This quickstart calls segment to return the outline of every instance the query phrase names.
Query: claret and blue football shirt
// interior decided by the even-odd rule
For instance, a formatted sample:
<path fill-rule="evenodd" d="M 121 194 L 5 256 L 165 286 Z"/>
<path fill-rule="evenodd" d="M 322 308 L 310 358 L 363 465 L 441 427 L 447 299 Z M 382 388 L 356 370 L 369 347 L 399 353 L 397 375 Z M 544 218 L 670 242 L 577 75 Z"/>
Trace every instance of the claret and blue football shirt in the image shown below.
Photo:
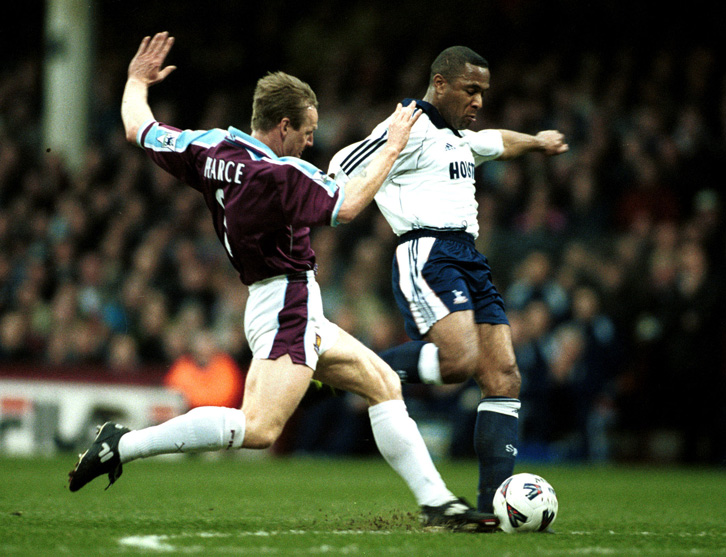
<path fill-rule="evenodd" d="M 279 157 L 265 144 L 236 128 L 195 131 L 179 129 L 152 120 L 140 128 L 137 141 L 155 163 L 177 178 L 201 192 L 213 217 L 214 227 L 243 283 L 248 285 L 274 276 L 314 270 L 315 259 L 310 240 L 310 227 L 338 224 L 337 215 L 344 198 L 344 190 L 323 172 L 312 165 L 295 157 Z"/>

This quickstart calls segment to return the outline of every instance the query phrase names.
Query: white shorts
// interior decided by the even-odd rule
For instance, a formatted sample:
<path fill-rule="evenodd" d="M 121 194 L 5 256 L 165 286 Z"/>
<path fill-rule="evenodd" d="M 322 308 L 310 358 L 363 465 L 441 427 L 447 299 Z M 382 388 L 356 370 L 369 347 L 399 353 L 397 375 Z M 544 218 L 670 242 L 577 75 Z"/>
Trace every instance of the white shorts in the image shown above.
<path fill-rule="evenodd" d="M 259 359 L 276 359 L 288 353 L 294 363 L 306 365 L 315 371 L 320 355 L 333 346 L 339 336 L 339 327 L 324 317 L 320 290 L 312 270 L 291 275 L 282 275 L 254 283 L 249 288 L 249 296 L 246 307 L 244 323 L 246 336 L 254 358 Z"/>

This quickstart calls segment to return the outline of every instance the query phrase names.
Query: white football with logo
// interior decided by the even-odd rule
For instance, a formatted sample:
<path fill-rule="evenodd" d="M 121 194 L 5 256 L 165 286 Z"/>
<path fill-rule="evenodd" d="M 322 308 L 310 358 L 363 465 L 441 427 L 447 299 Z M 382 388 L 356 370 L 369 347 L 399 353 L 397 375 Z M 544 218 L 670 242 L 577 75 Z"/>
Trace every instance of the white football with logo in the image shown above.
<path fill-rule="evenodd" d="M 558 510 L 558 501 L 555 491 L 549 483 L 542 477 L 531 473 L 520 473 L 507 478 L 496 491 L 493 501 L 494 512 L 500 521 L 500 528 L 506 533 L 545 531 L 555 520 Z"/>

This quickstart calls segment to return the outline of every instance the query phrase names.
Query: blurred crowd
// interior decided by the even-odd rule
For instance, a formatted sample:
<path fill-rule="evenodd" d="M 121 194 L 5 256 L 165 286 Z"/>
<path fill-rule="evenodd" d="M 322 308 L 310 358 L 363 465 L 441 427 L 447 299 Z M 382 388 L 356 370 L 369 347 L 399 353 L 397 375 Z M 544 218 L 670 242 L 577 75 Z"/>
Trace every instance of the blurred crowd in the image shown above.
<path fill-rule="evenodd" d="M 535 154 L 516 161 L 486 163 L 477 170 L 480 223 L 479 250 L 490 258 L 496 284 L 505 297 L 522 378 L 522 451 L 533 458 L 598 460 L 664 457 L 693 462 L 725 462 L 722 440 L 726 431 L 726 326 L 723 319 L 726 248 L 722 167 L 726 152 L 726 81 L 723 62 L 715 48 L 687 45 L 680 50 L 618 47 L 604 54 L 595 50 L 493 49 L 469 43 L 491 62 L 492 86 L 477 126 L 533 132 L 555 128 L 565 133 L 571 152 L 549 160 Z M 141 36 L 122 39 L 119 31 L 99 41 L 91 136 L 81 172 L 70 172 L 61 155 L 45 148 L 42 141 L 42 56 L 32 52 L 0 68 L 0 369 L 23 365 L 29 368 L 94 364 L 119 375 L 142 375 L 151 366 L 167 368 L 190 351 L 195 338 L 205 334 L 244 369 L 250 358 L 242 323 L 246 294 L 215 235 L 201 196 L 148 163 L 142 151 L 125 143 L 118 110 L 126 66 Z M 403 97 L 424 95 L 429 63 L 446 37 L 402 48 L 400 41 L 369 43 L 381 22 L 361 12 L 344 46 L 332 44 L 340 32 L 325 34 L 326 20 L 304 19 L 287 35 L 291 46 L 271 48 L 255 58 L 253 41 L 240 53 L 223 40 L 191 43 L 192 30 L 179 31 L 171 61 L 180 69 L 150 95 L 157 119 L 184 128 L 236 127 L 248 131 L 251 90 L 264 71 L 282 69 L 308 80 L 320 96 L 320 128 L 306 158 L 324 169 L 335 150 L 366 135 Z M 353 223 L 313 234 L 327 316 L 377 351 L 406 340 L 390 288 L 390 266 L 396 239 L 374 206 Z M 354 397 L 315 390 L 292 425 L 299 433 L 289 438 L 290 450 L 347 454 L 369 450 L 364 407 Z M 450 427 L 448 453 L 454 456 L 468 456 L 477 394 L 474 384 L 436 388 L 407 386 L 406 395 L 413 416 Z M 258 23 L 253 36 L 260 41 L 279 32 L 270 21 Z M 129 48 L 109 48 L 115 37 Z M 309 45 L 322 36 L 314 57 Z"/>

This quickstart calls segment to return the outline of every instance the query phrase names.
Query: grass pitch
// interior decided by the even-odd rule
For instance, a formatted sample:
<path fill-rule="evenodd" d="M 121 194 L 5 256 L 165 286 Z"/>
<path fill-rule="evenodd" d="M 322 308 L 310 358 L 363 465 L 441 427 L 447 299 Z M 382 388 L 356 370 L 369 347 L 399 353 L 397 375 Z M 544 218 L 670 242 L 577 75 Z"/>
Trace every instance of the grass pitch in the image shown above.
<path fill-rule="evenodd" d="M 73 455 L 39 459 L 0 458 L 0 555 L 301 555 L 457 556 L 461 555 L 540 556 L 597 555 L 682 556 L 726 556 L 726 470 L 601 467 L 553 467 L 522 463 L 516 470 L 537 472 L 551 482 L 558 494 L 560 509 L 554 528 L 557 534 L 477 534 L 425 532 L 419 527 L 415 502 L 404 484 L 382 460 L 334 460 L 293 458 L 155 459 L 127 464 L 122 478 L 106 492 L 106 478 L 99 478 L 74 495 L 66 489 L 66 476 L 76 460 Z M 442 462 L 438 467 L 454 492 L 475 501 L 476 464 L 472 462 Z"/>

